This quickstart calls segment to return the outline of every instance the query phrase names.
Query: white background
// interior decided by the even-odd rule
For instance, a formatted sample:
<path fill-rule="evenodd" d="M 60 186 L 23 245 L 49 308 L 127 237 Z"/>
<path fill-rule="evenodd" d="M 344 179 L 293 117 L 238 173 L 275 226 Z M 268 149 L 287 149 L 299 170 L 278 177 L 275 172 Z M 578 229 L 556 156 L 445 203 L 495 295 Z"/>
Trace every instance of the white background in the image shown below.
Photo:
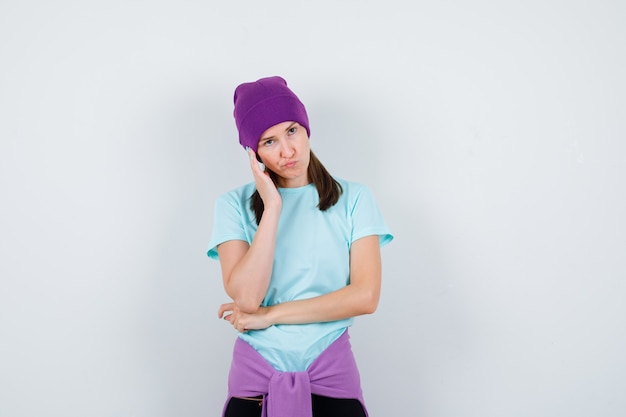
<path fill-rule="evenodd" d="M 217 417 L 223 405 L 234 330 L 216 317 L 216 307 L 225 300 L 218 264 L 205 256 L 216 196 L 251 179 L 232 117 L 232 94 L 237 84 L 270 75 L 283 75 L 309 109 L 312 148 L 333 174 L 370 185 L 396 239 L 383 249 L 384 289 L 378 313 L 358 319 L 351 333 L 371 416 L 461 417 L 620 416 L 626 415 L 626 255 L 626 5 L 618 1 L 289 1 L 12 1 L 0 2 L 0 417 Z"/>

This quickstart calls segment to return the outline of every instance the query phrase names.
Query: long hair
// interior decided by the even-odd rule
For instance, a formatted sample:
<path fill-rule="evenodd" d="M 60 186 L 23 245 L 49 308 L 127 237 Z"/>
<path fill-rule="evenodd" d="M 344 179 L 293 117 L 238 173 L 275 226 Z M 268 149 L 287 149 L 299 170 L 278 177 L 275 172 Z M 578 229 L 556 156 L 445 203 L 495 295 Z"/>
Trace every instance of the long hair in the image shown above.
<path fill-rule="evenodd" d="M 316 188 L 319 196 L 319 201 L 317 206 L 320 211 L 324 211 L 336 204 L 343 191 L 342 187 L 331 175 L 311 150 L 310 153 L 310 159 L 307 171 L 309 178 Z M 264 205 L 259 193 L 256 189 L 250 199 L 251 200 L 250 207 L 254 211 L 257 225 L 260 223 L 264 209 Z M 269 170 L 269 175 L 273 182 L 277 185 L 277 175 L 273 172 Z"/>

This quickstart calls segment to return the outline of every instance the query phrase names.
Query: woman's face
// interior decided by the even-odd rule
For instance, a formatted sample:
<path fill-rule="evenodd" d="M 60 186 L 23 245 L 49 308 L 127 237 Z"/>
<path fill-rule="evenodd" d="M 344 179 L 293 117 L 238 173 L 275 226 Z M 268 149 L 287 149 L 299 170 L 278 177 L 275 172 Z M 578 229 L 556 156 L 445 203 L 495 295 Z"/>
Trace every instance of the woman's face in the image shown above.
<path fill-rule="evenodd" d="M 296 122 L 288 121 L 272 126 L 263 133 L 258 143 L 258 147 L 257 154 L 266 167 L 277 175 L 278 187 L 289 188 L 300 187 L 310 183 L 308 176 L 308 167 L 310 159 L 310 149 L 307 131 L 303 126 Z"/>

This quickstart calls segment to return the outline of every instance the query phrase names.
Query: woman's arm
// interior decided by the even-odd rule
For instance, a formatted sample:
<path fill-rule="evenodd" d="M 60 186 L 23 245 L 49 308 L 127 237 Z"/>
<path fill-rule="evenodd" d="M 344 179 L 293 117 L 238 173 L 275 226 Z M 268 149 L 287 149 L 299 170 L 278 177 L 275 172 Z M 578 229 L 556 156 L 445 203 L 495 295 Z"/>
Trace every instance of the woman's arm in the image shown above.
<path fill-rule="evenodd" d="M 352 245 L 350 255 L 350 284 L 336 291 L 309 299 L 292 301 L 268 307 L 260 308 L 255 314 L 247 314 L 231 302 L 220 306 L 218 314 L 221 318 L 227 310 L 233 312 L 224 316 L 238 331 L 261 329 L 277 324 L 298 324 L 333 321 L 372 313 L 377 309 L 381 287 L 381 262 L 379 241 L 378 236 L 374 235 L 355 240 Z"/>
<path fill-rule="evenodd" d="M 240 240 L 235 240 L 224 242 L 217 247 L 222 273 L 224 287 L 226 292 L 240 311 L 253 314 L 259 307 L 267 291 L 272 271 L 275 244 L 282 202 L 276 187 L 267 173 L 260 170 L 254 152 L 249 150 L 250 163 L 254 178 L 256 187 L 264 203 L 264 211 L 251 244 Z"/>

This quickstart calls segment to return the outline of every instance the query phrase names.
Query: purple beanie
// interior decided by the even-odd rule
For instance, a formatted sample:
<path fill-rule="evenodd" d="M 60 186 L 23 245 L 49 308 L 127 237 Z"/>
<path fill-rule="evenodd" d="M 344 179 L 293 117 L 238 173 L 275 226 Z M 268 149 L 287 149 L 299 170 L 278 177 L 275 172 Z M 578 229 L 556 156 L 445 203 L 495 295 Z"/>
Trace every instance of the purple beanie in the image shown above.
<path fill-rule="evenodd" d="M 254 82 L 240 84 L 235 90 L 234 97 L 234 117 L 239 133 L 239 141 L 244 148 L 249 147 L 257 152 L 258 142 L 264 131 L 277 124 L 288 121 L 294 121 L 305 127 L 310 137 L 309 122 L 305 107 L 295 94 L 288 88 L 285 80 L 278 76 L 259 79 Z"/>

